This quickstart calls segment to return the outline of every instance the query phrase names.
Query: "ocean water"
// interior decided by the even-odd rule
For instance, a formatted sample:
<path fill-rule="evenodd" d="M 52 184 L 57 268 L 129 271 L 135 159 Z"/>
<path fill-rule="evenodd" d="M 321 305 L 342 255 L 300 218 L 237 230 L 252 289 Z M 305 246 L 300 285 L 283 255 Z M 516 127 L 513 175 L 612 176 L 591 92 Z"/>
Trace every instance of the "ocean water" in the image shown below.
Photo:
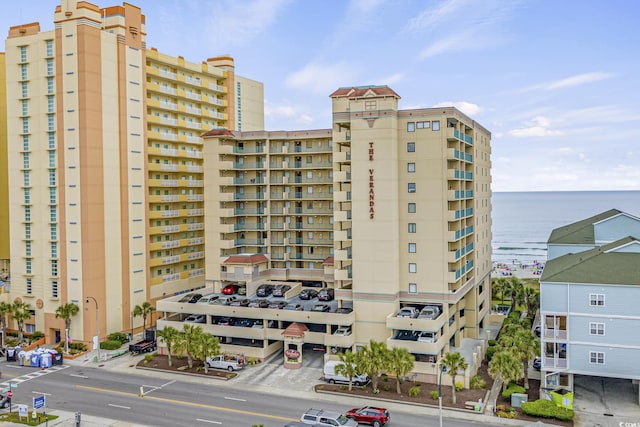
<path fill-rule="evenodd" d="M 618 209 L 640 218 L 640 191 L 581 191 L 579 192 L 497 192 L 493 194 L 492 201 L 493 210 L 492 215 L 493 223 L 492 258 L 493 262 L 511 263 L 515 261 L 520 263 L 531 264 L 536 261 L 543 263 L 547 260 L 546 242 L 553 229 L 590 217 L 610 209 Z"/>

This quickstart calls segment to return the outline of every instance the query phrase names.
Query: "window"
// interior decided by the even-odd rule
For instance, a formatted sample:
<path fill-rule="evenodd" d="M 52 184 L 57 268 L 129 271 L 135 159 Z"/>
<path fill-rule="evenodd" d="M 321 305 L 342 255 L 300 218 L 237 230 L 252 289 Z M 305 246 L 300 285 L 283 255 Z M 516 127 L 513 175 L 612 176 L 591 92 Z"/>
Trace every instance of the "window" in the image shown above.
<path fill-rule="evenodd" d="M 605 330 L 605 325 L 604 323 L 590 322 L 589 325 L 590 335 L 598 335 L 603 336 L 605 335 L 604 328 Z"/>
<path fill-rule="evenodd" d="M 428 121 L 420 121 L 422 122 L 417 122 L 416 125 L 417 129 L 428 129 L 430 126 L 430 122 Z"/>
<path fill-rule="evenodd" d="M 368 100 L 366 101 L 365 102 L 365 110 L 375 110 L 377 106 L 376 101 L 374 100 Z"/>
<path fill-rule="evenodd" d="M 590 360 L 590 364 L 604 364 L 604 352 L 590 352 L 589 354 Z"/>
<path fill-rule="evenodd" d="M 31 278 L 27 278 L 26 281 L 26 293 L 28 294 L 32 294 L 32 280 Z"/>
<path fill-rule="evenodd" d="M 417 264 L 415 263 L 409 263 L 409 273 L 416 273 L 417 271 Z"/>
<path fill-rule="evenodd" d="M 415 193 L 416 191 L 416 184 L 414 183 L 408 183 L 408 192 L 411 193 Z"/>
<path fill-rule="evenodd" d="M 603 294 L 589 294 L 589 305 L 592 306 L 604 306 L 605 304 L 605 295 Z"/>
<path fill-rule="evenodd" d="M 416 243 L 409 243 L 408 246 L 408 252 L 411 253 L 416 253 Z"/>
<path fill-rule="evenodd" d="M 416 233 L 416 223 L 409 223 L 408 226 L 408 233 Z"/>
<path fill-rule="evenodd" d="M 409 283 L 408 289 L 409 288 L 408 292 L 412 294 L 418 293 L 417 292 L 417 284 L 415 283 Z"/>
<path fill-rule="evenodd" d="M 407 152 L 415 152 L 415 142 L 408 142 L 407 145 Z"/>
<path fill-rule="evenodd" d="M 416 213 L 416 203 L 408 203 L 408 213 Z"/>
<path fill-rule="evenodd" d="M 435 131 L 439 131 L 440 129 L 440 122 L 438 121 L 433 121 L 432 124 L 432 130 Z"/>
<path fill-rule="evenodd" d="M 411 162 L 407 164 L 407 172 L 410 173 L 415 173 L 416 168 L 415 163 Z"/>
<path fill-rule="evenodd" d="M 52 298 L 58 298 L 58 283 L 57 281 L 53 281 L 51 284 Z"/>
<path fill-rule="evenodd" d="M 414 132 L 415 130 L 415 122 L 408 122 L 407 125 L 407 132 Z"/>

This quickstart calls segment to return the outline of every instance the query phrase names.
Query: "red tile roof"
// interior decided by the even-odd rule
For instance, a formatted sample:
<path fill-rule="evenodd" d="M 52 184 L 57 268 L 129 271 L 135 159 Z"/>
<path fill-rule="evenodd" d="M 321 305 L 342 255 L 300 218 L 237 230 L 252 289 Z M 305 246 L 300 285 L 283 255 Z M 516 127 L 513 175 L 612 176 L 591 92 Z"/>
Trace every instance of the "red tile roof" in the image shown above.
<path fill-rule="evenodd" d="M 365 97 L 369 94 L 373 94 L 375 96 L 393 96 L 399 99 L 401 98 L 397 93 L 387 86 L 361 86 L 357 87 L 346 87 L 340 88 L 332 93 L 329 97 L 334 98 L 346 97 L 351 99 Z"/>
<path fill-rule="evenodd" d="M 323 265 L 333 265 L 334 263 L 334 258 L 333 256 L 329 256 L 323 261 Z"/>
<path fill-rule="evenodd" d="M 281 335 L 300 337 L 303 337 L 305 332 L 309 330 L 307 326 L 303 324 L 299 323 L 293 323 L 287 327 L 282 333 Z"/>
<path fill-rule="evenodd" d="M 258 264 L 264 262 L 268 262 L 268 258 L 263 254 L 249 254 L 245 255 L 232 255 L 227 258 L 224 262 L 224 264 Z"/>
<path fill-rule="evenodd" d="M 201 137 L 217 137 L 224 136 L 235 137 L 234 133 L 231 131 L 227 129 L 212 129 L 208 131 L 201 135 Z"/>

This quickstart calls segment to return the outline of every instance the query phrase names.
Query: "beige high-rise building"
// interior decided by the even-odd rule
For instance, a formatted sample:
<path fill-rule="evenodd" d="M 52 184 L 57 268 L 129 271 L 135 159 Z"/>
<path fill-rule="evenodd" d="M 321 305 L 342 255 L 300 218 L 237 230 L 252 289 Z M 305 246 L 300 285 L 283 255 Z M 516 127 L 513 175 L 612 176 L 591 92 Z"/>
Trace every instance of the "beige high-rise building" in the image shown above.
<path fill-rule="evenodd" d="M 5 126 L 0 126 L 0 281 L 7 278 L 10 274 L 10 250 L 9 227 L 9 205 L 8 184 L 8 159 L 6 155 L 7 151 L 7 131 Z M 4 53 L 0 53 L 0 117 L 6 117 L 6 81 L 5 58 Z M 4 293 L 5 289 L 1 288 L 0 293 Z"/>
<path fill-rule="evenodd" d="M 43 331 L 49 343 L 64 338 L 64 322 L 54 316 L 58 306 L 76 302 L 82 311 L 72 319 L 71 338 L 88 343 L 98 332 L 102 340 L 108 333 L 142 327 L 140 318 L 132 319 L 133 307 L 156 298 L 204 286 L 202 142 L 200 136 L 206 130 L 220 128 L 256 130 L 263 128 L 262 83 L 234 75 L 234 60 L 227 56 L 208 59 L 199 64 L 146 49 L 145 15 L 133 4 L 101 8 L 87 1 L 65 0 L 55 9 L 55 30 L 42 32 L 38 23 L 13 26 L 6 41 L 6 77 L 8 178 L 11 290 L 5 300 L 28 302 L 36 315 L 25 322 L 27 331 Z M 4 221 L 0 214 L 0 231 Z"/>
<path fill-rule="evenodd" d="M 207 304 L 185 304 L 176 296 L 158 302 L 158 310 L 165 313 L 158 327 L 173 326 L 181 330 L 181 321 L 196 321 L 209 333 L 223 338 L 224 349 L 263 359 L 284 347 L 285 366 L 298 367 L 306 344 L 332 352 L 365 345 L 372 339 L 385 342 L 389 347 L 405 347 L 417 357 L 416 371 L 433 381 L 437 359 L 452 348 L 461 348 L 464 338 L 485 339 L 491 300 L 491 161 L 490 132 L 454 107 L 398 110 L 399 95 L 387 86 L 344 87 L 332 93 L 333 128 L 323 130 L 264 132 L 236 132 L 215 129 L 205 134 L 206 252 Z M 222 302 L 225 288 L 234 294 L 236 285 L 247 296 L 226 304 Z M 282 296 L 259 293 L 271 285 L 285 285 Z M 330 294 L 327 298 L 299 298 L 305 291 Z M 247 318 L 257 323 L 254 328 L 230 327 L 234 321 L 245 327 Z M 268 296 L 269 307 L 259 301 Z"/>

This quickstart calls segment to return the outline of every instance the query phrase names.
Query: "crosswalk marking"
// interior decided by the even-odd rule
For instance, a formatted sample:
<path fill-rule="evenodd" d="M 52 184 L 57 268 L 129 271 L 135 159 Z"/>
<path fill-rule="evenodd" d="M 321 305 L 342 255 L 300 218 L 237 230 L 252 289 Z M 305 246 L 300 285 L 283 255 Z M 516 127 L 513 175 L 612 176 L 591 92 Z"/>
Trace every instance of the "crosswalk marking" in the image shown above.
<path fill-rule="evenodd" d="M 47 374 L 65 369 L 69 367 L 68 365 L 60 365 L 56 366 L 49 367 L 43 370 L 34 371 L 6 381 L 0 382 L 0 387 L 4 388 L 5 387 L 9 387 L 10 383 L 17 384 L 30 380 L 30 379 L 34 379 Z"/>

